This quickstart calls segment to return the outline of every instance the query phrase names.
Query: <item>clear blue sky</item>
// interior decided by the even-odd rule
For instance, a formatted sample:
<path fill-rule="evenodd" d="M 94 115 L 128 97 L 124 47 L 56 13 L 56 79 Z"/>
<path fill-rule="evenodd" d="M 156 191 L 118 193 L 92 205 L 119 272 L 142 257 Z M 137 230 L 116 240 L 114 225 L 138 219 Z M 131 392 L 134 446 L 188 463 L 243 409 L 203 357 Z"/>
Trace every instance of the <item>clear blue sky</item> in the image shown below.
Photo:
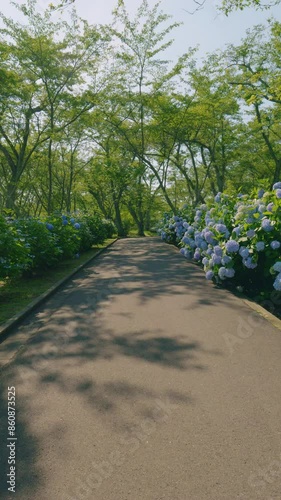
<path fill-rule="evenodd" d="M 203 9 L 191 15 L 186 11 L 194 11 L 196 6 L 193 0 L 162 0 L 161 5 L 164 12 L 173 16 L 173 20 L 184 22 L 183 26 L 174 31 L 175 42 L 167 54 L 169 58 L 174 59 L 178 56 L 187 51 L 189 47 L 201 46 L 197 56 L 202 57 L 207 53 L 223 47 L 228 43 L 233 43 L 238 44 L 245 34 L 247 29 L 257 24 L 264 23 L 270 16 L 274 16 L 277 20 L 281 21 L 281 5 L 266 11 L 256 11 L 253 9 L 247 9 L 241 12 L 233 13 L 227 17 L 218 13 L 215 7 L 216 0 L 207 0 Z M 86 19 L 91 23 L 97 24 L 110 22 L 112 9 L 115 7 L 117 0 L 76 0 L 75 4 L 79 16 Z M 16 9 L 10 5 L 9 0 L 1 0 L 1 4 L 0 9 L 4 14 L 15 18 Z M 129 12 L 135 12 L 141 0 L 125 0 Z M 38 0 L 38 5 L 39 9 L 44 9 L 53 0 Z M 148 0 L 151 5 L 155 4 L 155 0 Z"/>

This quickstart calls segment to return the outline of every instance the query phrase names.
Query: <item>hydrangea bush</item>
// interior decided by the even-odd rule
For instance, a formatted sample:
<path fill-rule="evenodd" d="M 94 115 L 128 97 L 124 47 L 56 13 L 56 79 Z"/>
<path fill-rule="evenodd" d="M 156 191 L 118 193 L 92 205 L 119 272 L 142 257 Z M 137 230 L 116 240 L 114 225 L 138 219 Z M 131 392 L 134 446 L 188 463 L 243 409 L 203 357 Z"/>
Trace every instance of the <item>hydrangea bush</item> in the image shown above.
<path fill-rule="evenodd" d="M 17 276 L 27 273 L 52 267 L 58 262 L 64 259 L 79 257 L 80 253 L 89 249 L 94 245 L 102 244 L 106 238 L 112 237 L 116 231 L 112 222 L 103 219 L 97 214 L 76 213 L 72 215 L 57 214 L 44 218 L 34 218 L 16 219 L 0 217 L 0 279 Z"/>
<path fill-rule="evenodd" d="M 46 227 L 54 237 L 56 241 L 57 246 L 60 250 L 62 259 L 66 259 L 74 257 L 79 251 L 80 247 L 81 236 L 80 231 L 80 224 L 75 217 L 63 215 L 58 217 L 57 215 L 49 217 L 45 220 Z"/>
<path fill-rule="evenodd" d="M 21 235 L 22 240 L 28 251 L 29 262 L 26 270 L 43 269 L 52 266 L 61 259 L 63 251 L 58 245 L 58 241 L 56 236 L 53 231 L 49 230 L 44 222 L 40 220 L 29 218 L 31 219 L 20 219 L 13 222 L 12 225 Z"/>
<path fill-rule="evenodd" d="M 158 231 L 163 241 L 178 245 L 183 256 L 200 264 L 204 269 L 206 278 L 218 284 L 225 284 L 234 286 L 252 295 L 273 291 L 273 289 L 281 292 L 281 181 L 274 184 L 271 191 L 260 190 L 251 196 L 240 194 L 233 196 L 219 193 L 206 204 L 196 207 L 194 211 L 190 210 L 188 215 L 186 210 L 177 215 L 165 214 Z"/>
<path fill-rule="evenodd" d="M 23 273 L 28 268 L 31 263 L 31 260 L 28 245 L 24 238 L 20 229 L 15 226 L 9 218 L 6 219 L 0 216 L 0 278 L 1 280 L 6 278 L 6 276 L 15 277 Z"/>

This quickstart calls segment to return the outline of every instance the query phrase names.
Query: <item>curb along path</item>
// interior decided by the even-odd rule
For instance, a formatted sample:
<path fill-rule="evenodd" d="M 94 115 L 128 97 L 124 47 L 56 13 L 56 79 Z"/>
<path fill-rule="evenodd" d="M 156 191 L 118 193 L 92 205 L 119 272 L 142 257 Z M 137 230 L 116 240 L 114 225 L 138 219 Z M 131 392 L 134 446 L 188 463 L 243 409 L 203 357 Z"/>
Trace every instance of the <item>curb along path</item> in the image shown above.
<path fill-rule="evenodd" d="M 92 263 L 85 267 L 24 320 L 1 346 L 7 359 L 21 337 L 29 340 L 8 365 L 3 368 L 0 379 L 1 456 L 0 461 L 0 498 L 27 500 L 228 500 L 280 500 L 281 482 L 281 362 L 281 332 L 240 299 L 206 281 L 203 272 L 157 238 L 119 240 Z M 16 411 L 16 453 L 15 494 L 8 491 L 9 458 L 7 416 L 7 387 L 15 387 Z"/>
<path fill-rule="evenodd" d="M 116 239 L 111 242 L 105 247 L 99 250 L 85 262 L 78 266 L 72 271 L 45 292 L 33 300 L 21 311 L 8 320 L 0 326 L 0 340 L 5 341 L 8 334 L 27 317 L 30 313 L 36 309 L 55 293 L 73 277 L 80 271 L 89 264 L 102 253 L 106 250 L 118 240 Z M 1 342 L 0 345 L 0 369 L 13 358 L 16 354 L 18 349 L 16 344 L 14 343 L 14 347 L 13 352 L 9 351 L 9 357 L 3 357 L 3 351 L 1 351 Z M 21 340 L 25 340 L 25 336 L 18 339 Z"/>

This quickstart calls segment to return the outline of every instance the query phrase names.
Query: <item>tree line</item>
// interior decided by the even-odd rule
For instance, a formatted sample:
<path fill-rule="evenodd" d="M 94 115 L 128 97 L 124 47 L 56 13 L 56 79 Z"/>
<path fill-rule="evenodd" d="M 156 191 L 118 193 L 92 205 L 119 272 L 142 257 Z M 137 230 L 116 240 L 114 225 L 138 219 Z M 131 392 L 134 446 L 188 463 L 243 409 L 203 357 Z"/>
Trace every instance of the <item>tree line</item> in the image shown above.
<path fill-rule="evenodd" d="M 130 18 L 123 1 L 119 0 L 109 25 L 92 25 L 78 18 L 74 9 L 58 20 L 51 5 L 40 15 L 35 0 L 28 0 L 26 4 L 15 5 L 26 18 L 22 24 L 1 14 L 0 47 L 1 56 L 0 73 L 0 176 L 0 206 L 2 211 L 19 216 L 48 214 L 79 209 L 97 209 L 116 224 L 119 235 L 125 235 L 128 221 L 134 221 L 140 235 L 150 228 L 157 214 L 168 208 L 174 212 L 184 203 L 196 205 L 218 192 L 242 189 L 247 193 L 255 187 L 269 188 L 280 179 L 281 161 L 281 23 L 273 19 L 251 30 L 238 46 L 228 45 L 224 50 L 208 55 L 202 63 L 198 63 L 195 49 L 191 48 L 173 63 L 165 59 L 165 51 L 172 43 L 171 36 L 178 26 L 161 9 L 160 2 L 150 7 L 147 0 L 142 1 L 134 19 Z"/>

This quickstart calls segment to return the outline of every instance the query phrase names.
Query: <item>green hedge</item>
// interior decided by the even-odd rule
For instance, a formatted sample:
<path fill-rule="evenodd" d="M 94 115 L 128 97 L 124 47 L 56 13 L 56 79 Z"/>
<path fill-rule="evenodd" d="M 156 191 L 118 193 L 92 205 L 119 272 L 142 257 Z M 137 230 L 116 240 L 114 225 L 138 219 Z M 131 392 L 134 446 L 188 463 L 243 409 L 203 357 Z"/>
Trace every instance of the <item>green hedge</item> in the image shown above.
<path fill-rule="evenodd" d="M 64 259 L 79 257 L 80 253 L 90 249 L 94 245 L 98 245 L 103 243 L 105 239 L 110 238 L 116 233 L 115 225 L 110 221 L 102 219 L 99 214 L 79 213 L 64 215 L 57 214 L 43 218 L 25 218 L 13 219 L 0 216 L 0 279 L 14 277 L 39 270 L 48 269 Z"/>

